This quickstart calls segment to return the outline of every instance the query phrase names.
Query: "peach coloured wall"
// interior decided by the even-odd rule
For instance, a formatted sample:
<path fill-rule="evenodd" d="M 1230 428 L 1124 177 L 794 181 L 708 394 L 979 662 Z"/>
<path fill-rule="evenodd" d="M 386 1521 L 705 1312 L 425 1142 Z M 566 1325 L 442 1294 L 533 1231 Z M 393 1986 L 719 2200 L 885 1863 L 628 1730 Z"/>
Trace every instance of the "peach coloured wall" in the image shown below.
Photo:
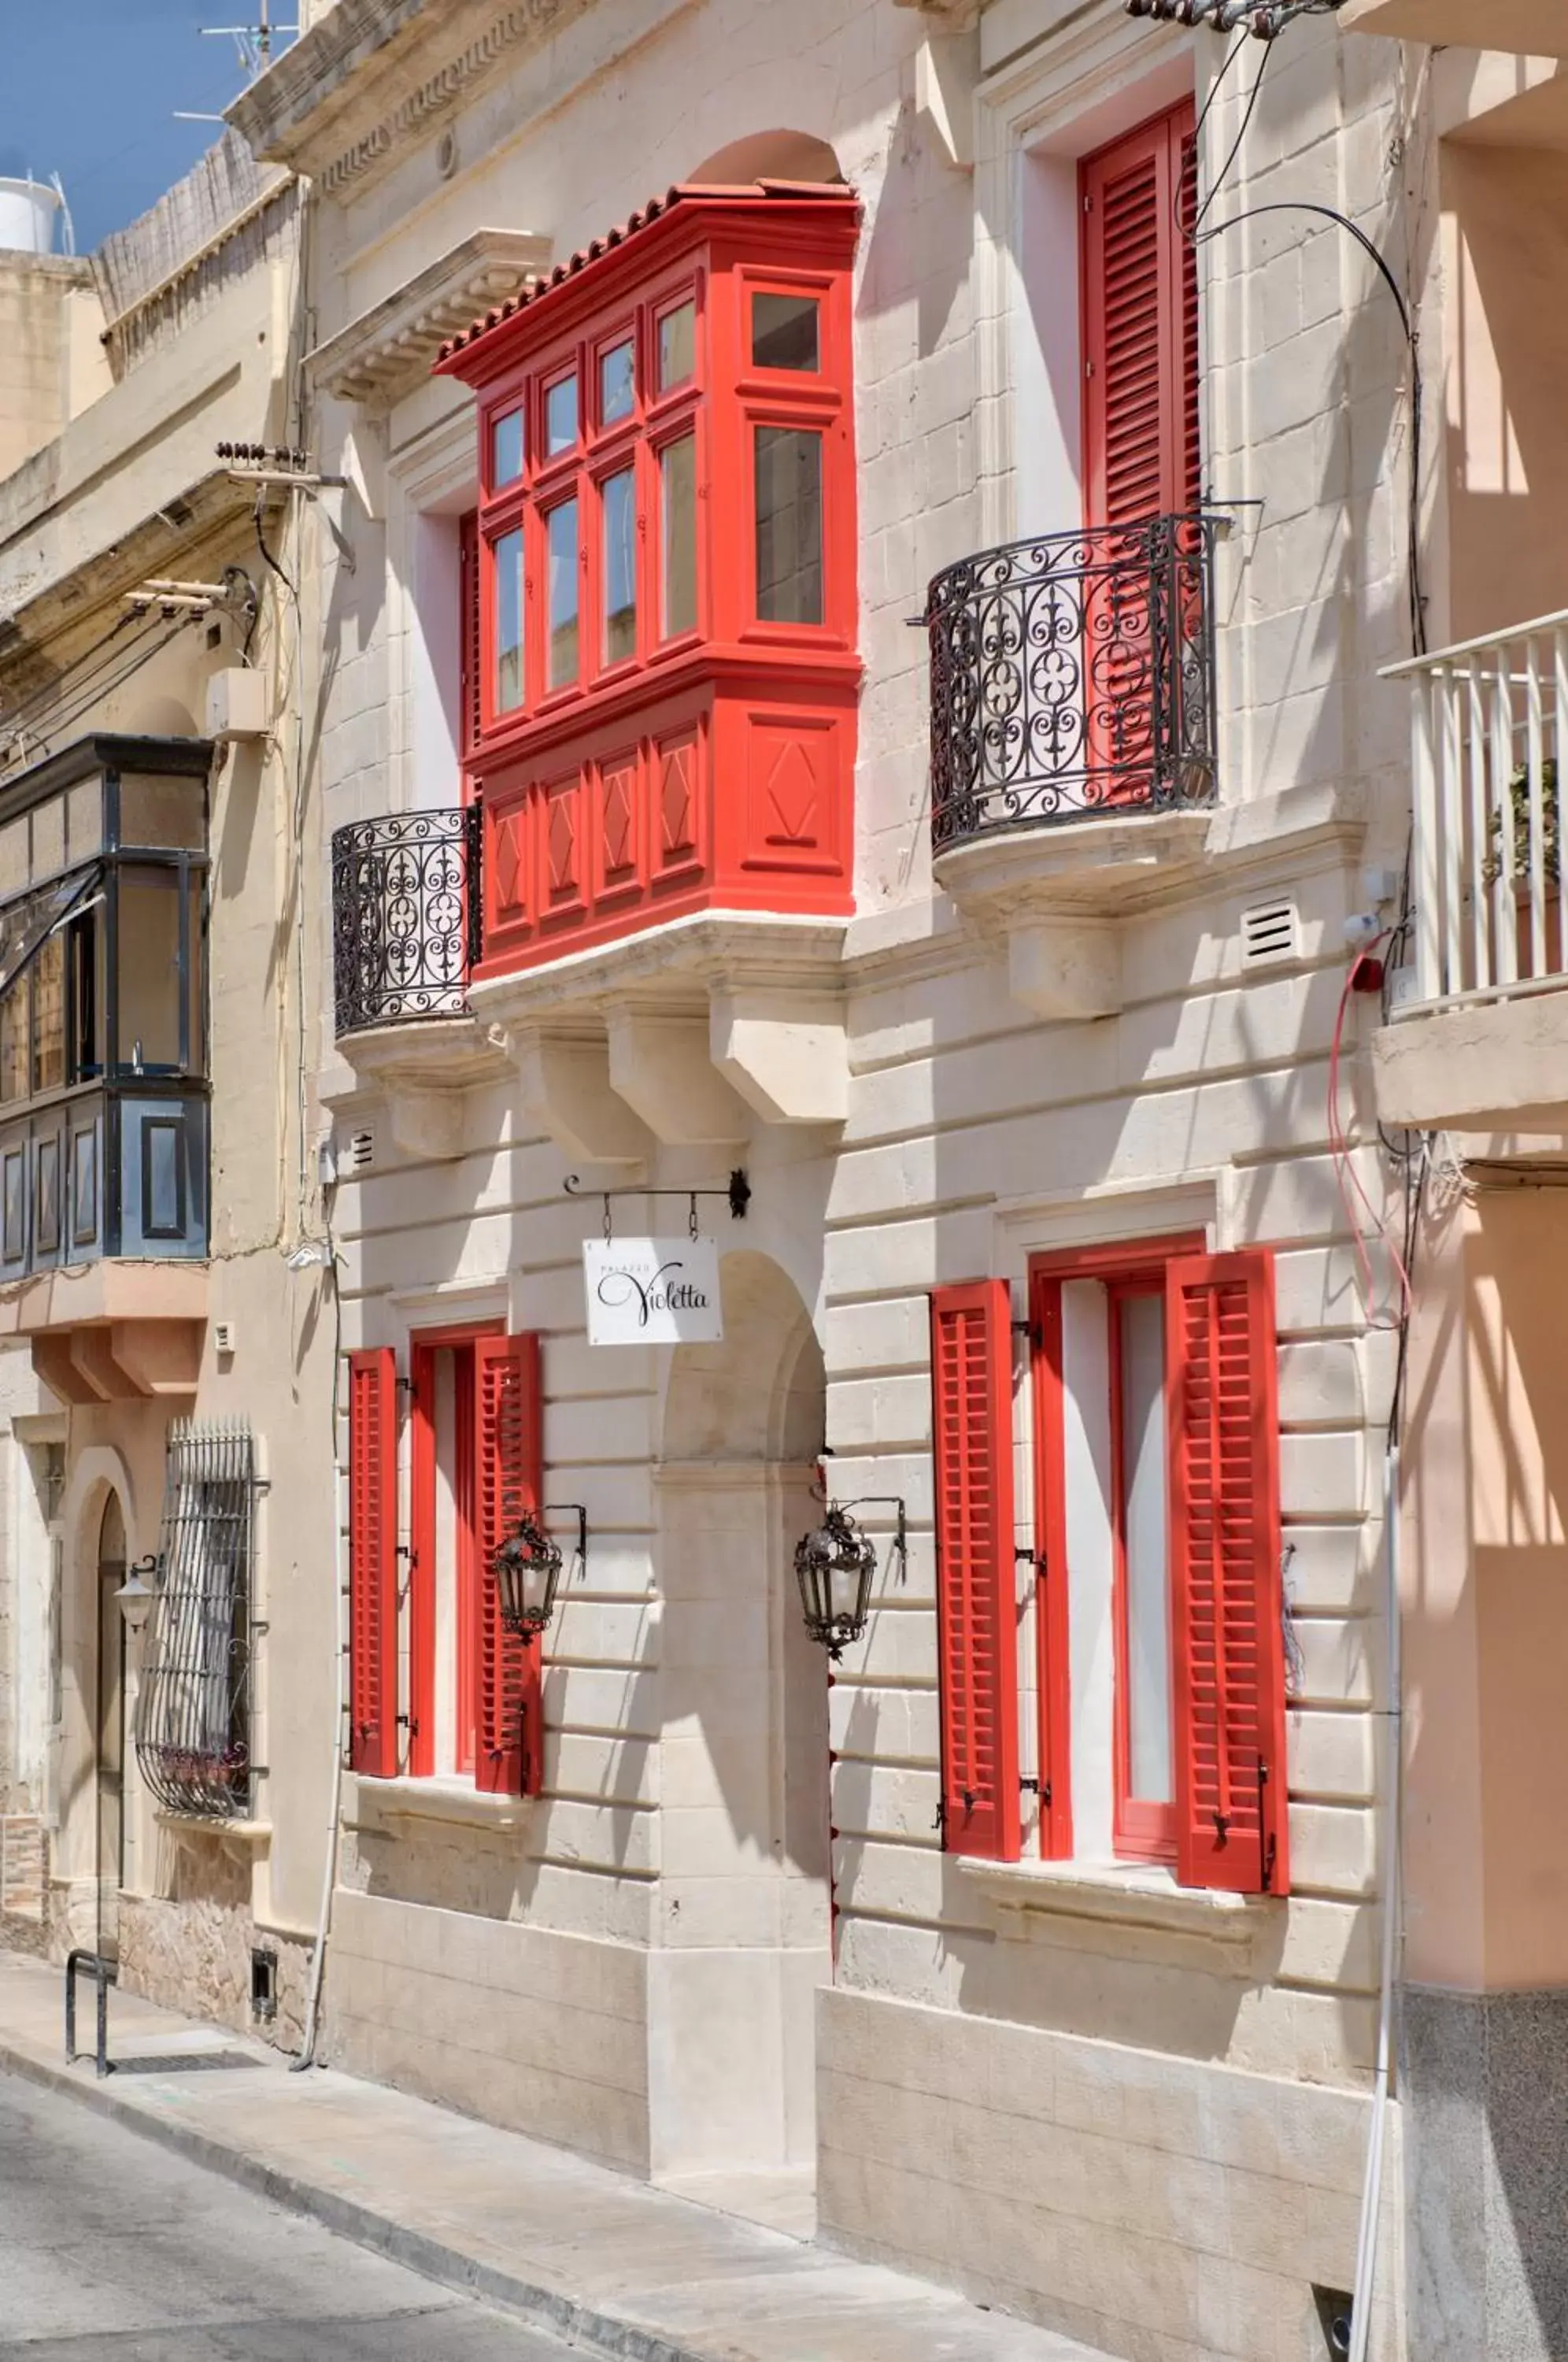
<path fill-rule="evenodd" d="M 1561 1838 L 1568 1799 L 1568 1719 L 1562 1708 L 1568 1648 L 1568 1194 L 1540 1187 L 1486 1190 L 1432 1233 L 1426 1263 L 1407 1495 L 1407 1967 L 1412 1981 L 1472 1990 L 1522 1990 L 1568 1984 L 1568 1866 Z"/>
<path fill-rule="evenodd" d="M 1452 138 L 1442 145 L 1440 173 L 1446 323 L 1446 448 L 1451 546 L 1451 639 L 1457 641 L 1568 608 L 1568 440 L 1562 434 L 1562 389 L 1568 379 L 1568 248 L 1561 230 L 1568 211 L 1568 156 L 1539 150 L 1471 145 Z"/>

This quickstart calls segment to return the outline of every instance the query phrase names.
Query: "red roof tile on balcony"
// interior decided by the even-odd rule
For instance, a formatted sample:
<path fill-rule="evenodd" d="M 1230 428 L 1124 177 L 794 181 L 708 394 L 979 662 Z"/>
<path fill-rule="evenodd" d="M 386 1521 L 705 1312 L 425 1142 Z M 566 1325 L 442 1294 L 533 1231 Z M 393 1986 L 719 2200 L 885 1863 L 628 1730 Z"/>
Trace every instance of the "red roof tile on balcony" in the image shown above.
<path fill-rule="evenodd" d="M 480 340 L 512 318 L 653 225 L 680 204 L 696 202 L 720 207 L 767 200 L 856 202 L 853 191 L 844 182 L 795 182 L 769 179 L 741 184 L 693 183 L 674 184 L 661 195 L 655 195 L 623 222 L 520 290 L 518 293 L 491 310 L 441 346 L 436 365 L 436 372 L 460 354 L 471 354 Z"/>

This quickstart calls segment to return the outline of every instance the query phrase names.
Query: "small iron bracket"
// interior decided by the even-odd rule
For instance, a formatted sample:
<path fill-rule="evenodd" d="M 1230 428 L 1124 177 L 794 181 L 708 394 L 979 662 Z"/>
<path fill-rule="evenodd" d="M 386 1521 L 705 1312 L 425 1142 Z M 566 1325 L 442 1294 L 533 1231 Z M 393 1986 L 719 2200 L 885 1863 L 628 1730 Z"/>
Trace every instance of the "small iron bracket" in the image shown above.
<path fill-rule="evenodd" d="M 908 1582 L 908 1545 L 906 1504 L 901 1496 L 858 1496 L 852 1499 L 832 1505 L 840 1508 L 851 1510 L 865 1507 L 893 1507 L 896 1511 L 896 1524 L 892 1540 L 892 1552 L 899 1564 L 898 1581 L 901 1586 Z"/>
<path fill-rule="evenodd" d="M 732 1220 L 745 1220 L 753 1193 L 745 1169 L 737 1167 L 731 1172 L 726 1187 L 690 1188 L 629 1186 L 598 1190 L 586 1189 L 576 1173 L 566 1175 L 563 1186 L 566 1194 L 572 1197 L 598 1195 L 603 1207 L 603 1235 L 607 1243 L 613 1237 L 612 1200 L 628 1197 L 685 1198 L 689 1204 L 689 1233 L 693 1240 L 699 1236 L 698 1200 L 722 1198 L 727 1202 Z"/>
<path fill-rule="evenodd" d="M 564 1515 L 575 1515 L 578 1521 L 577 1556 L 579 1567 L 586 1571 L 589 1532 L 586 1507 L 580 1504 L 544 1504 L 541 1516 Z"/>

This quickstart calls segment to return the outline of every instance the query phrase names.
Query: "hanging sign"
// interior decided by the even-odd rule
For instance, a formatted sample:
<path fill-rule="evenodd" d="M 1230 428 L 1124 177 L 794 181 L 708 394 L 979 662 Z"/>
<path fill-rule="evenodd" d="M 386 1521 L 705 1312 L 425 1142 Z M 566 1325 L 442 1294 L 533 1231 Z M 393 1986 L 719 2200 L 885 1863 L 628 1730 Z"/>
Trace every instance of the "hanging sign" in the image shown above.
<path fill-rule="evenodd" d="M 723 1335 L 717 1242 L 705 1237 L 588 1239 L 583 1245 L 589 1343 L 594 1346 L 720 1341 Z"/>

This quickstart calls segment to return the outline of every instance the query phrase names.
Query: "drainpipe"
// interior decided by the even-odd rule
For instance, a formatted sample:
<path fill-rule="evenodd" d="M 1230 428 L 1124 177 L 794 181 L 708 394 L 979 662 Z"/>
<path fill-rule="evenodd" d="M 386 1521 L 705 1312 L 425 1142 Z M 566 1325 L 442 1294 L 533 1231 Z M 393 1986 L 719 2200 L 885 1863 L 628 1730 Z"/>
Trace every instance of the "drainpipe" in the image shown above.
<path fill-rule="evenodd" d="M 1390 2078 L 1395 1992 L 1401 1917 L 1402 1797 L 1402 1651 L 1398 1505 L 1400 1451 L 1391 1438 L 1386 1458 L 1384 1481 L 1386 1651 L 1387 1672 L 1384 1715 L 1386 1851 L 1378 2029 L 1372 2116 L 1364 2183 L 1353 2306 L 1350 2362 L 1366 2362 L 1372 2328 L 1371 2310 L 1381 2211 L 1385 2139 Z"/>
<path fill-rule="evenodd" d="M 345 1546 L 344 1476 L 339 1446 L 339 1373 L 341 1363 L 341 1334 L 335 1334 L 332 1398 L 334 1552 L 334 1698 L 331 1720 L 333 1763 L 324 1875 L 309 1980 L 302 2050 L 292 2064 L 296 2072 L 314 2065 L 318 2034 L 322 1984 L 340 1839 L 344 1756 L 345 1681 L 348 1642 L 343 1623 L 348 1578 Z M 335 1329 L 341 1330 L 336 1261 L 327 1267 L 337 1315 Z"/>

